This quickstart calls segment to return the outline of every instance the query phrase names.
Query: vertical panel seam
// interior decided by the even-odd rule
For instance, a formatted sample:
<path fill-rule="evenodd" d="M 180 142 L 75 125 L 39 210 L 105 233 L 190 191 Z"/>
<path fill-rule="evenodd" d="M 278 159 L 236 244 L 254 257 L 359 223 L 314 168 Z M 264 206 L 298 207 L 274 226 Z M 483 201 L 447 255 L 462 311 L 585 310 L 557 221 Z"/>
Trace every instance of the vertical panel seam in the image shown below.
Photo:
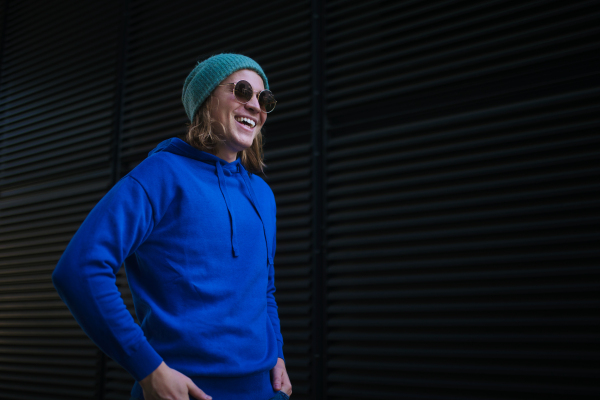
<path fill-rule="evenodd" d="M 9 0 L 5 0 L 3 6 L 3 12 L 2 19 L 0 22 L 0 80 L 0 89 L 2 86 L 2 80 L 3 76 L 2 71 L 4 51 L 6 40 L 6 35 L 7 29 L 6 29 L 8 18 Z"/>
<path fill-rule="evenodd" d="M 130 0 L 125 0 L 122 4 L 122 9 L 120 29 L 120 33 L 118 37 L 119 43 L 116 71 L 116 79 L 114 105 L 114 116 L 113 131 L 111 149 L 111 188 L 120 179 L 121 169 L 121 140 L 123 127 L 124 105 L 124 94 L 126 61 L 128 53 L 129 33 L 129 14 Z M 106 395 L 107 373 L 107 356 L 100 350 L 100 382 L 98 394 L 99 400 L 104 400 Z"/>
<path fill-rule="evenodd" d="M 325 171 L 325 143 L 326 139 L 324 121 L 324 48 L 323 40 L 324 8 L 322 0 L 312 0 L 311 25 L 312 30 L 311 41 L 312 58 L 311 67 L 312 105 L 311 110 L 312 152 L 311 156 L 312 166 L 312 231 L 313 235 L 312 246 L 313 291 L 312 312 L 312 360 L 312 397 L 316 399 L 325 399 L 326 387 L 325 365 L 326 361 L 326 314 L 324 310 L 326 305 L 325 262 L 326 238 L 324 234 L 325 230 L 325 184 L 326 180 L 323 175 Z"/>
<path fill-rule="evenodd" d="M 123 1 L 123 7 L 119 46 L 119 51 L 117 65 L 117 77 L 115 99 L 115 106 L 114 117 L 113 134 L 111 150 L 111 186 L 115 184 L 120 178 L 121 162 L 121 139 L 123 127 L 124 107 L 124 97 L 125 75 L 126 64 L 129 40 L 128 36 L 129 20 L 129 0 Z"/>

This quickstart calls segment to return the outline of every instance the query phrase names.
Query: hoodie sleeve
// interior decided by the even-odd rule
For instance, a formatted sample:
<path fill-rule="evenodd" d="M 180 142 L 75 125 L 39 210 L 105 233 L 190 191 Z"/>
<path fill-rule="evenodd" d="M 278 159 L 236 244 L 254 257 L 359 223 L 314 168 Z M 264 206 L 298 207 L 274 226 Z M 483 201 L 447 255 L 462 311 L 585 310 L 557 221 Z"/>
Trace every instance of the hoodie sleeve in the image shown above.
<path fill-rule="evenodd" d="M 126 257 L 134 253 L 137 248 L 150 234 L 154 226 L 152 206 L 142 186 L 134 179 L 127 176 L 115 185 L 90 213 L 72 239 L 58 263 L 52 275 L 53 282 L 59 294 L 87 335 L 108 355 L 128 370 L 137 381 L 146 377 L 160 365 L 162 359 L 147 341 L 141 329 L 134 321 L 122 300 L 116 284 L 116 274 Z"/>
<path fill-rule="evenodd" d="M 267 302 L 267 311 L 276 336 L 278 348 L 278 357 L 283 359 L 285 361 L 283 353 L 283 339 L 280 330 L 280 321 L 278 315 L 278 307 L 274 295 L 276 290 L 274 282 L 274 266 L 273 262 L 268 262 L 268 269 Z M 273 260 L 275 252 L 276 243 L 276 239 L 274 234 L 273 243 L 273 256 L 269 259 Z"/>

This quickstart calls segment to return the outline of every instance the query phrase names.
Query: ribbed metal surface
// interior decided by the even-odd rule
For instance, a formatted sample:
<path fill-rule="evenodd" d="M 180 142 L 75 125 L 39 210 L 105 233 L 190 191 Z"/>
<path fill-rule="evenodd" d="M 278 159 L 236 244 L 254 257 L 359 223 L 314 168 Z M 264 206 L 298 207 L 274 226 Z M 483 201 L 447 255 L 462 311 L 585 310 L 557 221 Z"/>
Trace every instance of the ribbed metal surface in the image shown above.
<path fill-rule="evenodd" d="M 600 392 L 597 382 L 599 281 L 598 176 L 599 109 L 598 16 L 592 2 L 418 1 L 379 4 L 331 1 L 327 8 L 327 111 L 329 120 L 327 160 L 328 336 L 327 387 L 328 399 L 467 399 L 596 398 Z"/>
<path fill-rule="evenodd" d="M 71 237 L 89 211 L 110 186 L 109 176 L 110 168 L 109 150 L 114 102 L 116 31 L 104 30 L 105 23 L 115 18 L 119 10 L 117 3 L 84 3 L 58 9 L 51 3 L 27 1 L 9 1 L 3 40 L 0 99 L 1 150 L 0 179 L 0 398 L 8 399 L 92 399 L 98 391 L 98 350 L 80 329 L 54 290 L 50 277 L 56 263 Z"/>
<path fill-rule="evenodd" d="M 279 149 L 267 152 L 266 160 L 268 164 L 267 180 L 275 194 L 277 205 L 277 251 L 275 259 L 277 299 L 284 343 L 284 354 L 286 358 L 286 365 L 293 385 L 294 395 L 301 399 L 309 398 L 311 370 L 310 357 L 310 342 L 312 329 L 311 312 L 311 269 L 310 188 L 310 145 L 285 146 L 283 142 Z M 311 137 L 307 131 L 306 141 Z M 270 132 L 279 132 L 273 128 Z"/>

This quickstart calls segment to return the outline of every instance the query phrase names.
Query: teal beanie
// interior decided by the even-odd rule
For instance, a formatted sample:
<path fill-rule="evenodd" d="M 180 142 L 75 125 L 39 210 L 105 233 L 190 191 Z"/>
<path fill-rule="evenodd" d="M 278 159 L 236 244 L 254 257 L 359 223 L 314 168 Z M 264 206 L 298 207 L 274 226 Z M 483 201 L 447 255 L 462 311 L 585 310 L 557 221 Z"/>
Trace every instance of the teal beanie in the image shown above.
<path fill-rule="evenodd" d="M 182 100 L 185 110 L 191 122 L 204 101 L 223 80 L 236 71 L 244 69 L 248 69 L 257 73 L 263 80 L 265 89 L 269 89 L 267 78 L 259 64 L 250 58 L 239 54 L 218 54 L 198 63 L 186 79 L 183 87 Z"/>

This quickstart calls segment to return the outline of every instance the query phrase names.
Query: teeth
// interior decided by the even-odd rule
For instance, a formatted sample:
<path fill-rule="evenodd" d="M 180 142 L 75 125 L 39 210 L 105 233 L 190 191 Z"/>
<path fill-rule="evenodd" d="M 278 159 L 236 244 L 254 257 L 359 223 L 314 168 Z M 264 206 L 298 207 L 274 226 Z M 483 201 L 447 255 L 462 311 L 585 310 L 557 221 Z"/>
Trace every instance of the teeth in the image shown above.
<path fill-rule="evenodd" d="M 244 122 L 251 126 L 253 129 L 256 125 L 254 121 L 248 118 L 242 117 L 235 117 L 236 121 L 240 122 Z"/>

